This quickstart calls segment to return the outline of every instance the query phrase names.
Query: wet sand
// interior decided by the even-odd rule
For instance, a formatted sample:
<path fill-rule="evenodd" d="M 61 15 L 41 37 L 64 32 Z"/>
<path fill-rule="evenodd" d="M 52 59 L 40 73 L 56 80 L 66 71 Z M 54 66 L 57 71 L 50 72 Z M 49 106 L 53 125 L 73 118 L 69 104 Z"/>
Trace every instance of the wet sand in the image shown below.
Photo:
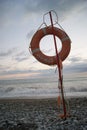
<path fill-rule="evenodd" d="M 59 115 L 63 113 L 63 112 L 62 108 L 59 109 L 56 98 L 44 99 L 0 99 L 0 130 L 87 130 L 87 98 L 85 97 L 81 98 L 68 98 L 67 100 L 69 104 L 68 109 L 69 109 L 70 117 L 69 117 L 65 119 L 61 119 Z"/>

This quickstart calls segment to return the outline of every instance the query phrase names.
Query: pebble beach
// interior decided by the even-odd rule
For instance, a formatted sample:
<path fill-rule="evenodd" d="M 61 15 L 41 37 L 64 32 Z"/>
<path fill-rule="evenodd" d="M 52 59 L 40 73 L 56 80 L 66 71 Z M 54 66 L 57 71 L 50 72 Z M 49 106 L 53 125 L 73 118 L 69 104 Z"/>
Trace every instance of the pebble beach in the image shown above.
<path fill-rule="evenodd" d="M 57 103 L 57 99 L 56 98 L 42 99 L 0 99 L 0 130 L 87 130 L 87 97 L 77 97 L 75 98 L 67 98 L 67 100 L 69 104 L 69 112 L 67 112 L 71 115 L 65 119 L 61 119 L 59 115 L 63 113 L 63 112 L 62 108 L 59 108 Z"/>

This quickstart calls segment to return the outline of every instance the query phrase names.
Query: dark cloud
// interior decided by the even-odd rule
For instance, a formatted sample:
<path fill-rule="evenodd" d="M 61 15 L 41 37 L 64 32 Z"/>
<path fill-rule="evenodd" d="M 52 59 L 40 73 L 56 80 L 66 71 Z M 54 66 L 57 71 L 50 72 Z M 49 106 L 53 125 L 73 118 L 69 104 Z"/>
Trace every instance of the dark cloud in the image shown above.
<path fill-rule="evenodd" d="M 27 36 L 28 40 L 33 34 L 34 36 L 35 31 L 36 30 L 31 30 L 28 34 L 27 32 Z"/>
<path fill-rule="evenodd" d="M 48 69 L 35 70 L 35 68 L 34 67 L 30 67 L 30 69 L 24 70 L 17 69 L 13 70 L 10 69 L 5 67 L 4 69 L 3 66 L 0 66 L 0 67 L 2 70 L 0 72 L 1 75 L 7 75 L 22 74 L 32 74 L 30 75 L 35 74 L 36 74 L 38 78 L 38 76 L 41 77 L 51 76 L 49 77 L 54 76 L 58 75 L 57 74 L 57 72 L 55 73 L 56 66 Z M 75 62 L 73 62 L 68 65 L 64 65 L 63 67 L 64 69 L 64 73 L 67 74 L 73 74 L 77 73 L 81 74 L 85 72 L 87 72 L 87 59 L 86 61 L 76 63 L 78 62 L 73 63 Z M 18 61 L 20 61 L 23 59 L 20 60 L 19 58 Z"/>
<path fill-rule="evenodd" d="M 72 61 L 69 65 L 65 65 L 64 68 L 64 72 L 67 73 L 78 73 L 87 72 L 87 60 L 79 60 L 78 62 L 78 57 L 76 61 L 76 57 L 74 61 L 74 57 Z"/>
<path fill-rule="evenodd" d="M 0 24 L 2 24 L 2 25 L 13 21 L 14 22 L 16 18 L 19 20 L 24 20 L 26 16 L 30 18 L 31 18 L 32 14 L 33 16 L 33 17 L 41 15 L 39 14 L 43 15 L 41 14 L 48 12 L 50 10 L 55 10 L 57 12 L 60 19 L 60 20 L 64 19 L 63 20 L 69 16 L 73 17 L 72 16 L 72 15 L 74 12 L 77 16 L 77 13 L 82 13 L 82 11 L 86 10 L 87 0 L 18 0 L 20 1 L 16 0 L 15 1 L 13 0 L 0 0 L 0 15 L 1 21 L 0 19 Z M 11 19 L 11 20 L 8 19 L 12 18 Z"/>
<path fill-rule="evenodd" d="M 59 14 L 62 20 L 63 17 L 63 19 L 67 17 L 68 16 L 72 16 L 73 13 L 77 13 L 79 10 L 79 14 L 81 10 L 81 13 L 85 8 L 86 3 L 87 5 L 87 1 L 85 0 L 81 1 L 83 0 L 60 0 L 62 1 L 57 0 L 53 1 L 55 0 L 36 0 L 38 1 L 31 0 L 31 5 L 30 3 L 29 5 L 30 1 L 27 1 L 25 5 L 25 8 L 26 12 L 30 14 L 30 13 L 32 14 L 36 14 L 38 15 L 41 11 L 41 13 L 44 12 L 44 13 L 50 10 L 56 10 L 58 12 L 58 16 Z"/>
<path fill-rule="evenodd" d="M 6 69 L 2 71 L 1 74 L 4 75 L 19 74 L 32 73 L 36 73 L 40 71 L 38 70 L 30 70 L 32 69 L 26 70 L 22 70 L 18 69 L 14 70 L 6 70 Z"/>
<path fill-rule="evenodd" d="M 3 29 L 2 25 L 12 22 L 18 24 L 17 26 L 18 28 L 21 23 L 21 22 L 25 22 L 24 24 L 28 21 L 27 23 L 28 23 L 31 31 L 27 34 L 28 39 L 30 37 L 31 37 L 34 32 L 34 30 L 31 30 L 31 28 L 34 23 L 33 19 L 36 19 L 35 22 L 39 23 L 39 18 L 43 16 L 42 15 L 50 10 L 54 10 L 56 11 L 58 15 L 60 20 L 63 20 L 69 17 L 73 17 L 73 20 L 76 15 L 78 17 L 77 13 L 81 13 L 85 10 L 87 10 L 86 5 L 87 7 L 87 0 L 0 0 L 0 24 Z M 70 64 L 64 66 L 64 70 L 67 74 L 68 71 L 69 73 L 76 72 L 87 72 L 87 60 L 85 60 L 79 57 L 70 57 L 69 60 Z M 13 48 L 3 52 L 1 50 L 0 54 L 0 58 L 5 58 L 10 55 L 12 60 L 16 60 L 18 62 L 22 62 L 27 60 L 31 56 L 33 56 L 23 51 L 20 51 L 18 52 L 17 48 Z M 9 70 L 13 67 L 10 68 L 9 64 L 8 63 L 9 68 L 8 68 L 1 66 L 0 67 L 2 71 L 2 74 L 6 74 L 31 73 L 40 73 L 38 74 L 43 76 L 47 75 L 52 75 L 53 72 L 54 74 L 54 69 L 39 70 L 35 71 L 34 69 L 28 70 Z M 9 24 L 11 29 L 11 27 L 15 27 L 14 24 Z M 30 19 L 32 21 L 29 21 L 26 18 L 26 17 Z M 25 29 L 25 26 L 21 26 L 24 27 Z M 7 30 L 7 28 L 4 29 Z M 74 16 L 72 15 L 75 14 Z M 21 32 L 23 33 L 22 30 Z M 52 50 L 47 50 L 50 51 Z M 36 60 L 35 62 L 37 62 Z M 20 28 L 19 29 L 20 31 Z M 14 35 L 13 36 L 14 38 Z"/>
<path fill-rule="evenodd" d="M 3 72 L 6 74 L 19 74 L 30 73 L 32 71 L 28 70 L 10 70 L 8 71 Z"/>
<path fill-rule="evenodd" d="M 0 65 L 0 72 L 1 72 L 6 68 L 2 66 L 4 65 Z"/>
<path fill-rule="evenodd" d="M 41 76 L 45 77 L 43 76 L 53 76 L 55 74 L 55 70 L 53 68 L 51 69 L 45 69 L 37 71 L 39 72 L 39 74 L 40 78 Z"/>
<path fill-rule="evenodd" d="M 17 54 L 14 54 L 16 55 L 12 58 L 18 62 L 21 62 L 27 60 L 31 57 L 31 53 L 30 55 L 27 51 L 27 54 L 26 51 L 22 51 L 18 52 Z"/>
<path fill-rule="evenodd" d="M 24 74 L 28 74 L 32 75 L 33 78 L 33 74 L 37 76 L 37 77 L 41 77 L 52 76 L 54 75 L 55 77 L 55 74 L 54 69 L 48 69 L 40 70 L 36 70 L 32 69 L 31 71 L 31 69 L 25 70 L 19 70 L 15 69 L 17 70 L 10 70 L 6 71 L 8 70 L 2 70 L 4 71 L 0 72 L 2 76 L 11 75 L 15 75 L 20 74 L 20 75 Z M 15 78 L 15 77 L 14 76 L 14 78 Z"/>
<path fill-rule="evenodd" d="M 21 51 L 17 53 L 16 56 L 17 57 L 19 57 L 25 55 L 25 51 Z"/>
<path fill-rule="evenodd" d="M 76 63 L 77 61 L 77 63 L 82 61 L 85 60 L 80 57 L 70 57 L 68 60 L 72 63 Z"/>
<path fill-rule="evenodd" d="M 20 62 L 30 59 L 27 57 L 16 57 L 15 59 L 16 61 Z"/>
<path fill-rule="evenodd" d="M 11 60 L 16 60 L 17 62 L 21 62 L 26 60 L 30 58 L 29 57 L 32 55 L 30 53 L 26 53 L 26 51 L 18 51 L 18 49 L 17 48 L 14 48 L 10 49 L 5 52 L 0 52 L 0 56 L 1 58 L 5 58 L 9 56 L 11 58 L 13 59 Z"/>
<path fill-rule="evenodd" d="M 5 52 L 0 52 L 0 57 L 3 57 L 12 55 L 16 50 L 16 48 L 11 48 L 13 49 L 10 49 Z"/>
<path fill-rule="evenodd" d="M 6 64 L 2 65 L 0 65 L 0 75 L 6 74 L 4 73 L 7 72 L 8 69 L 9 71 L 10 67 L 11 66 L 6 66 Z"/>

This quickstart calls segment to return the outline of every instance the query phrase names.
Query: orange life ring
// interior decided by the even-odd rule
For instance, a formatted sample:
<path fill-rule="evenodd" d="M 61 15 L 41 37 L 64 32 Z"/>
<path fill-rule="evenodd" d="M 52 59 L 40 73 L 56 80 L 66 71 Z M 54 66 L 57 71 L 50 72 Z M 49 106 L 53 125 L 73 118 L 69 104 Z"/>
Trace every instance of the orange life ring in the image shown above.
<path fill-rule="evenodd" d="M 44 54 L 43 53 L 40 49 L 40 41 L 44 36 L 53 34 L 53 30 L 54 28 L 54 35 L 58 37 L 60 39 L 62 43 L 62 48 L 59 54 L 60 62 L 61 66 L 62 64 L 63 63 L 60 61 L 64 61 L 68 55 L 70 51 L 71 45 L 71 43 L 70 39 L 66 33 L 62 30 L 56 27 L 52 28 L 51 26 L 47 26 L 49 27 L 45 27 L 37 31 L 34 35 L 31 41 L 30 46 L 33 56 L 40 62 L 48 65 L 56 65 L 57 63 L 56 56 L 48 56 Z"/>

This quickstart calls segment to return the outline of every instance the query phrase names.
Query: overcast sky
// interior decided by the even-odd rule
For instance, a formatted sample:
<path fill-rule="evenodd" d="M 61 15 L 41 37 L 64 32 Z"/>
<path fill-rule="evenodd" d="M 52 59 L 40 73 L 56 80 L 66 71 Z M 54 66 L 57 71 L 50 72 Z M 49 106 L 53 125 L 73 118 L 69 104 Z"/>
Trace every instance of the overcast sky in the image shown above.
<path fill-rule="evenodd" d="M 87 21 L 87 0 L 0 0 L 0 79 L 23 78 L 30 78 L 36 76 L 36 77 L 41 76 L 48 76 L 56 73 L 53 71 L 55 71 L 56 65 L 55 67 L 51 67 L 43 64 L 37 61 L 30 53 L 28 49 L 31 40 L 34 34 L 37 30 L 39 26 L 43 23 L 43 15 L 47 12 L 51 10 L 55 10 L 58 16 L 58 21 L 59 23 L 64 29 L 67 33 L 71 39 L 72 43 L 71 44 L 71 49 L 70 53 L 68 57 L 64 62 L 64 73 L 71 74 L 75 74 L 76 73 L 80 74 L 87 73 Z M 50 51 L 49 56 L 52 52 L 52 47 L 47 49 L 46 46 L 46 42 L 45 45 L 42 41 L 42 47 L 43 45 L 45 46 L 41 48 L 47 51 L 51 50 Z M 50 38 L 48 36 L 47 39 L 48 40 L 44 39 L 44 41 L 50 42 Z"/>

